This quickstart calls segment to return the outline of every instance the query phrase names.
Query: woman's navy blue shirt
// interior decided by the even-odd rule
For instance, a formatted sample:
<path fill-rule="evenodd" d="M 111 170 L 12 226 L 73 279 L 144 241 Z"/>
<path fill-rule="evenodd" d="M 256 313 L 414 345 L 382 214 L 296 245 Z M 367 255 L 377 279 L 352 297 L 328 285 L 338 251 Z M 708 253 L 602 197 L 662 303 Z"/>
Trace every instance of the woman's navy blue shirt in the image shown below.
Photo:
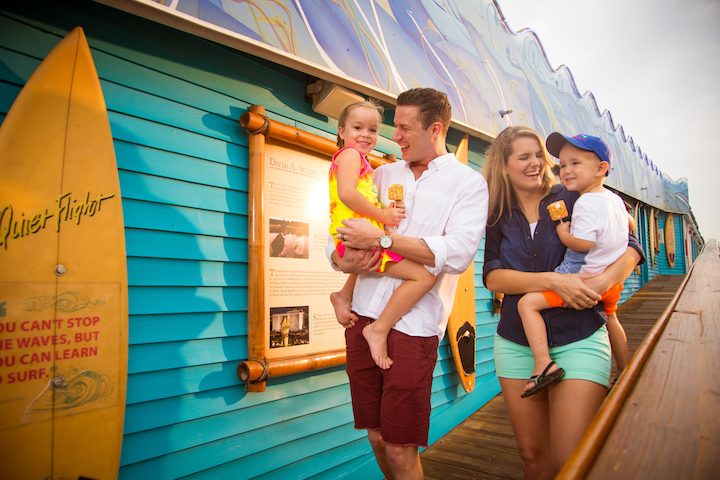
<path fill-rule="evenodd" d="M 483 282 L 489 272 L 496 269 L 508 269 L 525 272 L 552 272 L 562 262 L 566 249 L 558 237 L 556 229 L 557 222 L 551 219 L 547 206 L 555 201 L 564 200 L 571 219 L 573 207 L 579 196 L 578 192 L 569 191 L 561 185 L 555 185 L 541 202 L 539 208 L 539 219 L 533 239 L 526 217 L 518 206 L 512 207 L 512 218 L 506 212 L 496 224 L 487 228 L 483 274 Z M 576 310 L 568 308 L 554 308 L 543 311 L 542 316 L 546 323 L 549 346 L 563 346 L 587 338 L 607 322 L 601 302 L 594 309 Z M 497 332 L 501 337 L 521 345 L 529 346 L 517 307 L 518 302 L 522 295 L 504 295 Z M 645 261 L 644 253 L 634 236 L 630 235 L 628 244 L 639 251 L 642 257 L 641 264 Z"/>

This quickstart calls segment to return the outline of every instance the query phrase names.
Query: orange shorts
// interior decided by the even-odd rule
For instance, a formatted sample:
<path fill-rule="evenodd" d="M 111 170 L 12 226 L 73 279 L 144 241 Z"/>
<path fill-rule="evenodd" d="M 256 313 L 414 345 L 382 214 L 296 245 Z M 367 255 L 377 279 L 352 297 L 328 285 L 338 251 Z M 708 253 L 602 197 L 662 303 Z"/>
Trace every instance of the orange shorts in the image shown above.
<path fill-rule="evenodd" d="M 601 301 L 607 315 L 610 315 L 616 312 L 617 308 L 617 304 L 620 298 L 621 293 L 623 289 L 623 282 L 606 291 L 602 296 Z M 557 293 L 550 291 L 541 292 L 545 299 L 551 307 L 561 307 L 565 302 Z"/>

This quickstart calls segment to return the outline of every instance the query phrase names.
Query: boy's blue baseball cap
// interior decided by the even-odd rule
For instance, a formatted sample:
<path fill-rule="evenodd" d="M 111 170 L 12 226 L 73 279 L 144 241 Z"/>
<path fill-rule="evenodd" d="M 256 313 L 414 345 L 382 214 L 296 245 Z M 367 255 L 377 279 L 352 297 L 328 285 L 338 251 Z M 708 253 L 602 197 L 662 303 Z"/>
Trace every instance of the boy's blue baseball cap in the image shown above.
<path fill-rule="evenodd" d="M 559 158 L 559 154 L 563 146 L 568 143 L 576 147 L 587 151 L 591 151 L 598 155 L 599 159 L 608 163 L 608 175 L 612 168 L 612 153 L 608 144 L 602 138 L 581 134 L 571 137 L 567 137 L 557 132 L 553 132 L 546 140 L 546 147 L 549 153 L 554 156 Z"/>

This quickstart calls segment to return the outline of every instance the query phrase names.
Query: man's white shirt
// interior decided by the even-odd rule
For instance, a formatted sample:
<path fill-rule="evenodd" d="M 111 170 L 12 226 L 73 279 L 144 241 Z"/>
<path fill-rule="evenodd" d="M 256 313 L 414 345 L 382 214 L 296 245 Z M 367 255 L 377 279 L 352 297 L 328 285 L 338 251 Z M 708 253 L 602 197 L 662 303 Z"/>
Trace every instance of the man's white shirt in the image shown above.
<path fill-rule="evenodd" d="M 397 228 L 397 234 L 423 239 L 435 256 L 435 267 L 425 267 L 438 278 L 436 286 L 396 323 L 394 328 L 407 335 L 425 337 L 436 335 L 442 340 L 453 304 L 459 275 L 467 269 L 477 252 L 486 227 L 488 211 L 488 190 L 486 181 L 481 174 L 457 161 L 453 154 L 446 154 L 433 159 L 417 181 L 408 163 L 402 160 L 378 167 L 375 171 L 375 180 L 383 207 L 389 206 L 388 189 L 393 184 L 403 184 L 407 219 L 403 220 Z M 360 315 L 372 318 L 378 318 L 395 290 L 403 281 L 385 276 L 371 275 L 359 275 L 353 295 L 352 309 Z M 331 235 L 325 251 L 331 261 L 331 255 L 334 250 L 334 243 Z"/>

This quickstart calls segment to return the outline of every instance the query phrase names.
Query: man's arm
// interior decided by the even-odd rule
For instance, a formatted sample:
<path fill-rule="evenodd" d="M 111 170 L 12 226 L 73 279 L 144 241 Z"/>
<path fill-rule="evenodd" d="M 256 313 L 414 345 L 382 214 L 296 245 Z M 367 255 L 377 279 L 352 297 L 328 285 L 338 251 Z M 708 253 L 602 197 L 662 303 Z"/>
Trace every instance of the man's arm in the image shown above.
<path fill-rule="evenodd" d="M 342 221 L 344 227 L 337 228 L 338 234 L 343 234 L 345 239 L 342 243 L 347 247 L 362 250 L 380 248 L 380 238 L 386 232 L 371 224 L 368 220 L 360 218 L 350 218 Z M 433 266 L 435 261 L 433 253 L 427 245 L 422 239 L 396 234 L 391 234 L 393 244 L 390 250 L 404 257 L 424 265 Z"/>
<path fill-rule="evenodd" d="M 393 241 L 391 251 L 425 266 L 436 276 L 441 272 L 459 274 L 466 270 L 472 261 L 483 236 L 487 220 L 488 200 L 487 182 L 481 175 L 469 175 L 458 189 L 461 193 L 455 201 L 446 224 L 440 229 L 444 234 L 417 238 L 395 234 L 391 234 Z M 338 232 L 345 235 L 343 244 L 352 248 L 365 249 L 379 247 L 379 239 L 385 233 L 364 219 L 351 218 L 343 221 L 344 227 L 338 228 Z"/>

